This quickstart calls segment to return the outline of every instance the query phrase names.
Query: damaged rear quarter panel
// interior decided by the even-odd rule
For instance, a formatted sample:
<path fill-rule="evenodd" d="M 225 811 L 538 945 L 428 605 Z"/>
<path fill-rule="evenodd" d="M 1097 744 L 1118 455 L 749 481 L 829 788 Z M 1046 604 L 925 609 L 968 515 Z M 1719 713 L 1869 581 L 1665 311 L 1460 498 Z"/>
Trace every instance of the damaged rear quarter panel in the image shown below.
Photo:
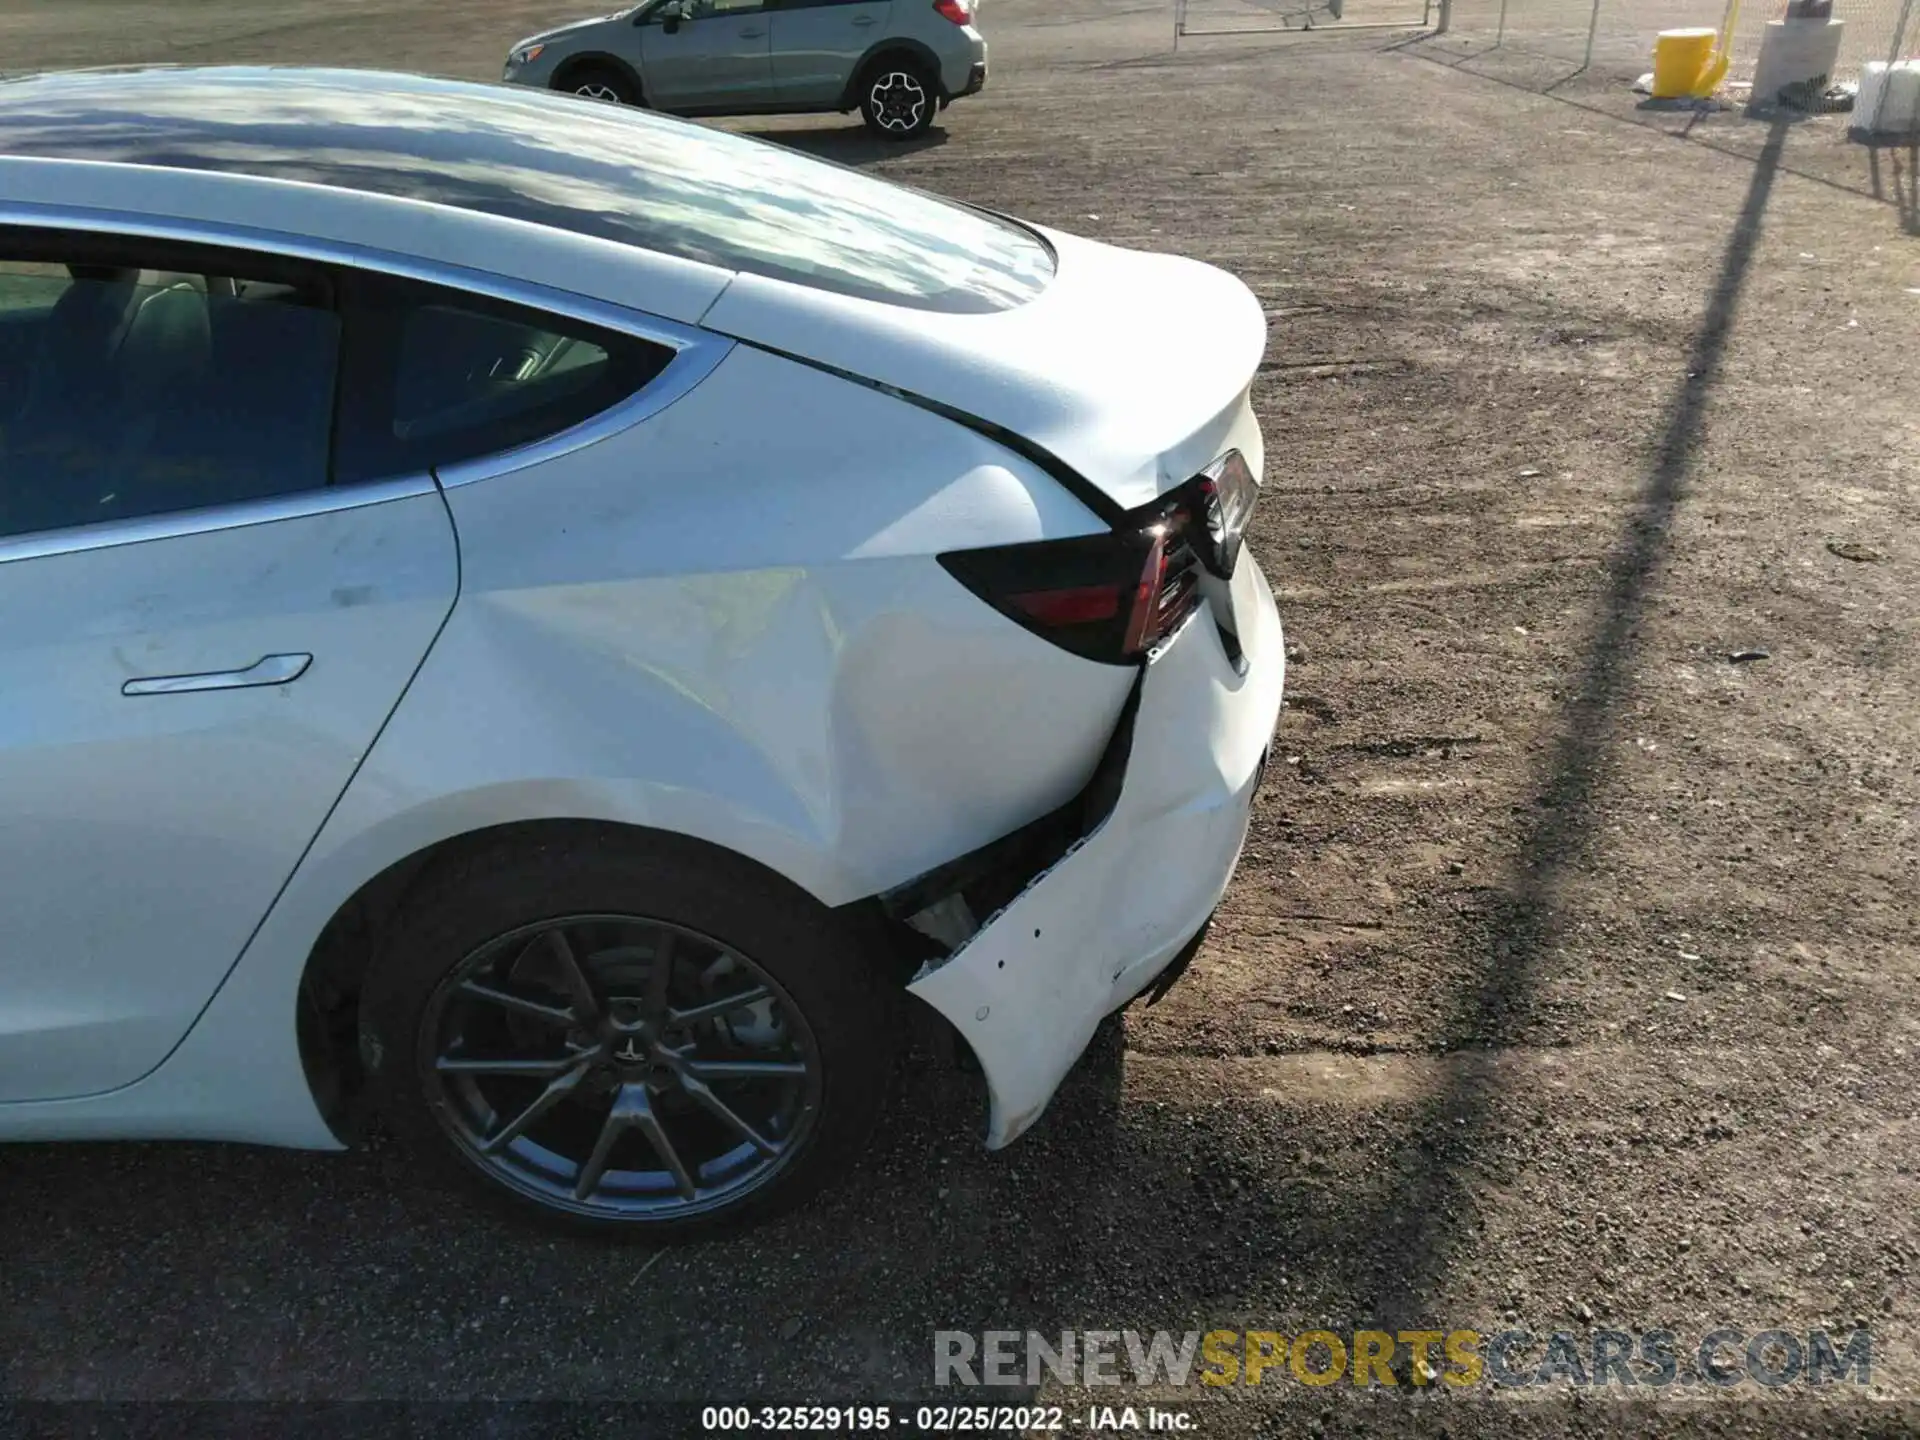
<path fill-rule="evenodd" d="M 746 347 L 736 347 L 698 389 L 637 426 L 527 468 L 448 487 L 463 558 L 462 598 L 408 699 L 370 759 L 361 793 L 385 808 L 438 807 L 463 827 L 480 811 L 526 806 L 692 834 L 767 864 L 831 906 L 870 896 L 1020 825 L 1074 794 L 1096 761 L 1133 678 L 1131 670 L 1078 660 L 1021 629 L 966 592 L 932 558 L 938 550 L 1087 533 L 1100 524 L 1052 480 L 985 438 L 896 399 Z"/>

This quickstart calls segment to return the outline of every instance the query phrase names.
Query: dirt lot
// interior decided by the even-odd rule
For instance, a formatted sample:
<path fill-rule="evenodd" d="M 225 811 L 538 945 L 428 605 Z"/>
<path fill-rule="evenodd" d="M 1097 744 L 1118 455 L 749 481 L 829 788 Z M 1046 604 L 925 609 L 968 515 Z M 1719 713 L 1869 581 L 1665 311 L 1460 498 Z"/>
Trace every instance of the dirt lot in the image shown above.
<path fill-rule="evenodd" d="M 1668 1393 L 1658 1406 L 1532 1390 L 1487 1412 L 1452 1395 L 1275 1385 L 1177 1396 L 1210 1435 L 1488 1431 L 1904 1434 L 1920 1421 L 1920 1293 L 1920 944 L 1916 944 L 1920 535 L 1920 247 L 1896 208 L 1799 172 L 1809 133 L 1720 117 L 1706 136 L 1641 123 L 1595 81 L 1539 96 L 1387 37 L 1172 42 L 1165 4 L 987 0 L 995 80 L 920 148 L 880 152 L 839 122 L 760 126 L 831 157 L 1119 243 L 1177 249 L 1234 269 L 1262 296 L 1273 322 L 1258 398 L 1271 449 L 1256 543 L 1298 646 L 1279 743 L 1242 869 L 1209 943 L 1179 989 L 1099 1044 L 1039 1130 L 998 1157 L 972 1143 L 979 1104 L 964 1076 L 915 1068 L 869 1163 L 833 1198 L 743 1244 L 651 1255 L 527 1237 L 415 1192 L 396 1154 L 325 1157 L 208 1147 L 16 1147 L 0 1158 L 0 1375 L 13 1398 L 872 1398 L 926 1393 L 934 1329 L 1460 1328 L 1874 1329 L 1873 1386 Z M 344 61 L 492 77 L 507 42 L 563 15 L 529 1 L 0 0 L 8 67 L 142 59 Z"/>

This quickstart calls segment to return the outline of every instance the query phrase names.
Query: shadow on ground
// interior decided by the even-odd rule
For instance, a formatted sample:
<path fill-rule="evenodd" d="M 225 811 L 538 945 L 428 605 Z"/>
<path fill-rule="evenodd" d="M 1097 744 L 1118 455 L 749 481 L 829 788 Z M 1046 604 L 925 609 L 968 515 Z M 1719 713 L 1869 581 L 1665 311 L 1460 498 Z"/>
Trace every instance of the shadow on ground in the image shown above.
<path fill-rule="evenodd" d="M 874 136 L 858 123 L 834 128 L 759 128 L 740 132 L 755 138 L 772 142 L 840 165 L 861 168 L 943 146 L 948 141 L 948 132 L 938 125 L 912 140 L 890 141 Z"/>
<path fill-rule="evenodd" d="M 1437 36 L 1421 33 L 1383 47 L 1498 85 L 1560 101 L 1580 111 L 1654 129 L 1754 163 L 1771 150 L 1774 170 L 1895 205 L 1909 233 L 1915 233 L 1911 157 L 1903 168 L 1899 155 L 1914 148 L 1903 142 L 1857 143 L 1848 113 L 1796 111 L 1783 106 L 1761 113 L 1721 97 L 1707 102 L 1653 100 L 1632 90 L 1634 67 L 1622 70 L 1617 62 L 1584 64 L 1571 57 L 1529 48 L 1529 38 L 1517 34 L 1498 44 L 1485 34 Z M 1796 132 L 1792 146 L 1779 148 L 1776 131 L 1784 123 Z M 1890 177 L 1882 179 L 1883 154 L 1889 156 Z"/>
<path fill-rule="evenodd" d="M 1447 1025 L 1448 1044 L 1461 1054 L 1513 1042 L 1524 1025 L 1536 974 L 1560 935 L 1555 891 L 1580 862 L 1598 829 L 1594 800 L 1606 777 L 1607 755 L 1617 745 L 1619 716 L 1633 686 L 1639 631 L 1661 568 L 1673 523 L 1705 439 L 1706 419 L 1780 164 L 1788 126 L 1775 122 L 1733 227 L 1693 345 L 1653 445 L 1650 471 L 1610 562 L 1611 580 L 1547 765 L 1502 898 L 1483 934 L 1462 937 L 1478 954 L 1479 987 L 1465 994 Z M 1395 1256 L 1394 1278 L 1380 1311 L 1395 1328 L 1413 1328 L 1426 1313 L 1438 1275 L 1448 1263 L 1451 1223 L 1470 1202 L 1447 1155 L 1457 1149 L 1424 1143 L 1435 1136 L 1458 1134 L 1458 1148 L 1470 1150 L 1485 1138 L 1485 1071 L 1470 1063 L 1455 1066 L 1402 1153 L 1401 1180 L 1368 1224 Z"/>
<path fill-rule="evenodd" d="M 1872 195 L 1895 205 L 1903 227 L 1909 235 L 1920 235 L 1920 142 L 1900 144 L 1876 144 L 1868 147 Z"/>

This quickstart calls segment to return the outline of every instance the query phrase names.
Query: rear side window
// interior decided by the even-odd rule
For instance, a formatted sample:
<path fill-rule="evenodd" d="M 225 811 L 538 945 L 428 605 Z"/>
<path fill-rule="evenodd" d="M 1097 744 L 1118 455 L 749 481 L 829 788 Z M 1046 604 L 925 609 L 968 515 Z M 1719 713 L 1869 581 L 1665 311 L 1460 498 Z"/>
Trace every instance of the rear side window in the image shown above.
<path fill-rule="evenodd" d="M 439 287 L 362 274 L 348 281 L 349 352 L 336 478 L 347 482 L 428 469 L 505 452 L 556 435 L 618 404 L 650 383 L 673 358 L 672 348 L 548 313 Z"/>
<path fill-rule="evenodd" d="M 22 240 L 0 236 L 0 537 L 193 510 L 323 488 L 328 484 L 330 437 L 340 324 L 324 281 L 249 268 L 229 255 L 156 250 L 139 241 L 119 242 L 108 252 L 97 238 Z"/>

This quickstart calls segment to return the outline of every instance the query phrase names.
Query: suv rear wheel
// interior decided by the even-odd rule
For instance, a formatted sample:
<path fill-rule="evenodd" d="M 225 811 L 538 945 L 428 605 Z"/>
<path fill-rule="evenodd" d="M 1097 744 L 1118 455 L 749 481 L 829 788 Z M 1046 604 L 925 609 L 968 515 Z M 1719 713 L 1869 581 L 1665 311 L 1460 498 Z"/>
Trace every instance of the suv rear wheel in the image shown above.
<path fill-rule="evenodd" d="M 862 82 L 860 106 L 867 129 L 883 138 L 896 141 L 914 138 L 929 129 L 939 109 L 937 88 L 922 66 L 907 60 L 886 60 L 875 66 Z"/>

